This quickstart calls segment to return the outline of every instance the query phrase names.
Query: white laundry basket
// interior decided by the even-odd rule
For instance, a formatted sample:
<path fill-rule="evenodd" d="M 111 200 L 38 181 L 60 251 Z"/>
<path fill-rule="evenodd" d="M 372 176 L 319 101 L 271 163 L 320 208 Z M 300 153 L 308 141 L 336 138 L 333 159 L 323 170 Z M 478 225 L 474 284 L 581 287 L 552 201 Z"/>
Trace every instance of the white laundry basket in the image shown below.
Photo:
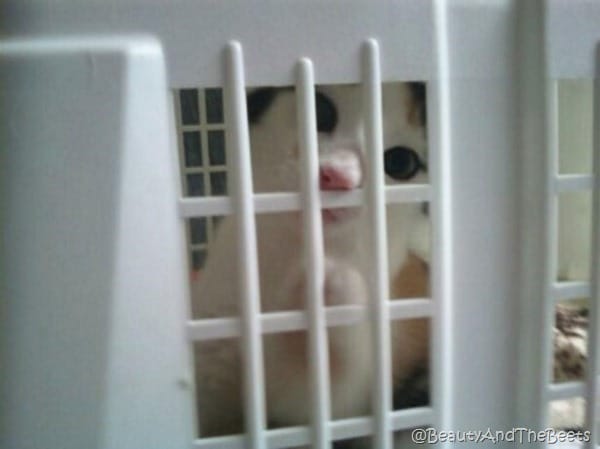
<path fill-rule="evenodd" d="M 598 292 L 600 241 L 595 231 L 591 282 L 556 282 L 556 195 L 565 190 L 593 190 L 596 205 L 600 186 L 593 175 L 560 175 L 557 168 L 557 80 L 595 77 L 600 29 L 600 4 L 589 0 L 467 2 L 459 0 L 408 0 L 365 2 L 179 1 L 58 2 L 6 0 L 3 6 L 4 27 L 0 32 L 0 201 L 2 225 L 0 288 L 1 309 L 0 448 L 259 448 L 301 445 L 324 448 L 337 439 L 373 435 L 377 449 L 392 448 L 391 431 L 423 426 L 447 430 L 508 430 L 515 427 L 547 428 L 549 400 L 579 396 L 598 398 Z M 429 201 L 433 228 L 431 296 L 399 304 L 387 302 L 384 276 L 373 282 L 377 386 L 373 416 L 331 422 L 327 412 L 327 391 L 321 353 L 327 317 L 314 300 L 308 314 L 315 391 L 311 426 L 272 430 L 266 429 L 261 368 L 262 334 L 294 322 L 295 317 L 270 317 L 258 314 L 254 213 L 306 208 L 305 232 L 319 239 L 315 213 L 322 199 L 314 188 L 290 195 L 252 194 L 244 87 L 296 85 L 306 113 L 300 117 L 308 159 L 303 174 L 308 177 L 316 154 L 309 106 L 314 83 L 362 83 L 366 94 L 367 152 L 378 150 L 380 82 L 417 80 L 427 82 L 430 184 L 387 187 L 374 175 L 364 191 L 373 222 L 373 265 L 385 273 L 385 238 L 381 226 L 386 202 Z M 190 320 L 184 219 L 233 213 L 238 217 L 241 256 L 246 263 L 239 282 L 246 287 L 240 319 Z M 231 198 L 185 198 L 181 196 L 173 93 L 174 89 L 222 87 L 225 95 Z M 207 439 L 196 436 L 192 342 L 240 334 L 244 349 L 246 434 Z M 392 412 L 389 376 L 389 319 L 431 317 L 431 402 L 428 406 Z M 553 385 L 551 380 L 553 300 L 591 294 L 588 382 Z M 587 429 L 592 429 L 599 419 L 594 400 L 588 400 Z M 600 207 L 595 207 L 593 229 L 600 229 Z M 322 255 L 313 250 L 313 263 L 322 265 Z M 591 447 L 599 443 L 598 432 L 592 432 Z M 346 200 L 359 205 L 359 193 Z"/>

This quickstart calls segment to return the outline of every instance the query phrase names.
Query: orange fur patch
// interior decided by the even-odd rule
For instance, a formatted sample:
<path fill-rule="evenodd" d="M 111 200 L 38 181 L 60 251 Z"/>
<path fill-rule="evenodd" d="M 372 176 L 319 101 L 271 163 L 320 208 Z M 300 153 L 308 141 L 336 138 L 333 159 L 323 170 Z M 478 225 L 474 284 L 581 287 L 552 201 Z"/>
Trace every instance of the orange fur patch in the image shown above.
<path fill-rule="evenodd" d="M 393 377 L 394 384 L 397 385 L 412 370 L 425 366 L 428 362 L 429 332 L 429 318 L 424 318 L 394 321 L 392 325 Z M 421 298 L 428 297 L 430 292 L 429 279 L 429 270 L 427 264 L 414 255 L 410 255 L 403 267 L 393 278 L 391 284 L 391 294 L 393 299 Z"/>
<path fill-rule="evenodd" d="M 410 298 L 425 297 L 429 296 L 429 270 L 427 264 L 415 256 L 410 254 L 402 268 L 392 279 L 391 293 L 393 299 L 402 298 Z"/>

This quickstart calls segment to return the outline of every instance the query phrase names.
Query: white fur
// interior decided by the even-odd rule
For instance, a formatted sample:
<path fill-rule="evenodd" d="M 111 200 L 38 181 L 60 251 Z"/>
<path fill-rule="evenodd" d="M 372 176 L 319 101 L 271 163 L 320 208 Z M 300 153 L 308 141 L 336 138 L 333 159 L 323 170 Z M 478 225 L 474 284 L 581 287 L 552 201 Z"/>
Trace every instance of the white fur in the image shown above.
<path fill-rule="evenodd" d="M 304 308 L 302 238 L 300 214 L 296 212 L 256 216 L 262 312 Z M 210 435 L 242 431 L 241 393 L 242 377 L 237 341 L 223 340 L 198 345 L 197 354 L 201 433 Z M 292 90 L 280 93 L 259 124 L 251 129 L 252 158 L 255 192 L 296 191 L 299 187 L 295 106 Z M 266 395 L 270 422 L 280 425 L 306 424 L 309 420 L 310 400 L 305 334 L 264 336 Z M 369 324 L 355 326 L 328 329 L 332 377 L 332 414 L 334 419 L 368 414 L 372 367 Z M 368 304 L 365 281 L 368 265 L 365 232 L 366 220 L 362 212 L 355 217 L 325 226 L 324 232 L 326 257 L 325 298 L 327 305 Z M 233 221 L 226 217 L 220 226 L 217 237 L 209 250 L 208 260 L 199 282 L 193 285 L 193 309 L 195 315 L 201 317 L 234 316 L 238 314 L 238 305 L 236 239 Z M 356 86 L 339 86 L 321 89 L 337 105 L 339 120 L 334 134 L 319 134 L 319 147 L 322 164 L 344 165 L 359 187 L 363 179 L 363 146 L 360 103 L 362 90 Z M 422 214 L 420 204 L 406 204 L 388 207 L 389 263 L 391 277 L 400 269 L 410 251 L 424 258 L 428 257 L 429 235 L 428 219 Z M 383 92 L 384 148 L 399 145 L 413 147 L 426 161 L 424 129 L 408 123 L 409 90 L 404 84 L 385 85 Z M 410 355 L 395 355 L 407 359 L 393 365 L 408 370 L 411 366 Z M 413 182 L 424 182 L 427 176 L 421 173 Z M 404 373 L 394 373 L 394 378 L 401 378 Z M 401 328 L 393 334 L 402 337 Z"/>

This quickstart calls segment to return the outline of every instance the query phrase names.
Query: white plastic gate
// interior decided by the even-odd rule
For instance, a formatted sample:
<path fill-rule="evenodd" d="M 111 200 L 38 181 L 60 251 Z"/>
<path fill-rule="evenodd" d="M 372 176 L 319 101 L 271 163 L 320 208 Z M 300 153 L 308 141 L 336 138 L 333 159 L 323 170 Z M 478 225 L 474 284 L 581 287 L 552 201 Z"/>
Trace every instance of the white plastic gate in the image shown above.
<path fill-rule="evenodd" d="M 600 34 L 600 3 L 580 0 L 466 2 L 455 0 L 405 0 L 394 2 L 257 2 L 130 1 L 113 4 L 8 0 L 3 7 L 7 19 L 0 38 L 0 172 L 2 183 L 2 356 L 0 446 L 9 448 L 226 447 L 283 447 L 292 443 L 326 447 L 333 438 L 373 434 L 378 448 L 391 448 L 390 430 L 430 424 L 438 429 L 474 430 L 546 427 L 548 400 L 571 395 L 597 396 L 598 366 L 597 267 L 590 284 L 574 286 L 591 292 L 590 367 L 587 385 L 550 386 L 552 303 L 557 293 L 573 286 L 555 284 L 555 197 L 563 184 L 599 192 L 597 178 L 561 179 L 556 170 L 555 80 L 566 78 L 594 78 Z M 244 273 L 248 294 L 241 322 L 189 322 L 182 217 L 237 212 L 243 254 L 253 259 L 253 212 L 307 207 L 306 229 L 319 241 L 315 212 L 320 197 L 308 187 L 302 196 L 250 195 L 243 85 L 296 85 L 302 97 L 307 177 L 316 151 L 310 125 L 311 91 L 316 83 L 362 82 L 368 96 L 369 146 L 377 149 L 379 85 L 381 81 L 423 80 L 428 82 L 428 132 L 431 185 L 387 188 L 386 201 L 431 201 L 433 229 L 432 303 L 424 300 L 392 308 L 381 294 L 384 278 L 372 286 L 377 306 L 379 387 L 374 417 L 328 423 L 323 367 L 315 362 L 313 374 L 319 384 L 311 428 L 267 431 L 261 406 L 260 333 L 269 331 L 269 317 L 257 316 L 256 273 Z M 179 199 L 171 88 L 224 86 L 230 117 L 234 186 L 231 199 Z M 247 436 L 207 441 L 195 437 L 191 341 L 234 332 L 243 335 L 245 344 Z M 432 407 L 390 412 L 390 385 L 385 379 L 386 328 L 393 317 L 431 316 L 433 321 Z M 366 191 L 375 226 L 374 266 L 381 266 L 383 187 L 374 175 Z M 323 341 L 324 311 L 315 299 L 308 315 L 315 361 Z M 588 428 L 599 420 L 593 401 L 588 401 Z M 317 250 L 313 255 L 316 267 L 323 261 Z M 272 328 L 293 322 L 285 317 Z M 590 447 L 599 443 L 595 432 Z"/>

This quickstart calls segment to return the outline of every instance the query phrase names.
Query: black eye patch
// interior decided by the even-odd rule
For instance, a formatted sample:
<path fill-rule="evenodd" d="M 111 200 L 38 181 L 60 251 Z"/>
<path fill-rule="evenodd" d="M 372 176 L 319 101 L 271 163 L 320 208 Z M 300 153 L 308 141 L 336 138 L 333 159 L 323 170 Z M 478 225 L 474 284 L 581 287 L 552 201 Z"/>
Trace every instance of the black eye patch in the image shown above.
<path fill-rule="evenodd" d="M 337 110 L 332 100 L 325 95 L 317 91 L 316 96 L 317 124 L 317 128 L 319 132 L 329 133 L 333 132 L 337 124 L 338 119 Z"/>
<path fill-rule="evenodd" d="M 280 91 L 289 89 L 263 88 L 259 88 L 247 95 L 247 108 L 249 123 L 254 124 L 259 123 L 262 117 L 272 105 Z M 328 133 L 333 132 L 337 124 L 338 119 L 337 110 L 332 100 L 324 94 L 317 92 L 315 96 L 315 100 L 317 117 L 317 128 L 319 132 Z"/>
<path fill-rule="evenodd" d="M 407 147 L 397 146 L 385 150 L 384 155 L 384 163 L 385 173 L 389 176 L 397 180 L 407 180 L 413 178 L 418 172 L 420 170 L 426 168 L 415 151 Z"/>

